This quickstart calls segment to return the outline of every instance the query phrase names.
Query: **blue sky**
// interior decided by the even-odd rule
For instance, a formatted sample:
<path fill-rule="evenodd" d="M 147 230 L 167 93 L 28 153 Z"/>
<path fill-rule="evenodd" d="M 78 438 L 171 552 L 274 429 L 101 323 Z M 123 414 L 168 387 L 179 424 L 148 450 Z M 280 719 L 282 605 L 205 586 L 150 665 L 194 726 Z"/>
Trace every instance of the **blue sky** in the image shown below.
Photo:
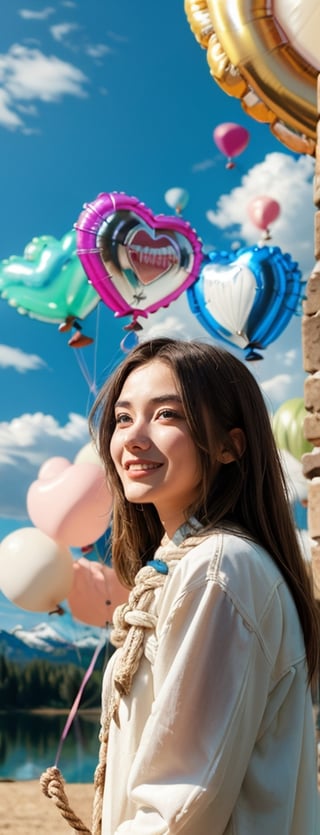
<path fill-rule="evenodd" d="M 245 115 L 238 101 L 226 95 L 212 80 L 204 53 L 191 33 L 181 0 L 164 0 L 160 3 L 107 0 L 24 4 L 11 0 L 0 24 L 0 101 L 1 209 L 0 260 L 21 255 L 34 236 L 51 235 L 59 239 L 73 228 L 85 202 L 93 201 L 99 192 L 120 191 L 138 197 L 156 213 L 170 213 L 163 196 L 166 190 L 177 185 L 188 190 L 189 202 L 184 214 L 207 248 L 229 249 L 236 240 L 243 245 L 256 243 L 260 235 L 249 220 L 246 206 L 252 197 L 267 193 L 280 203 L 281 213 L 273 228 L 272 242 L 297 260 L 306 279 L 313 266 L 313 213 L 312 191 L 313 159 L 292 154 L 273 137 L 269 129 Z M 102 302 L 84 321 L 84 331 L 94 338 L 93 344 L 79 351 L 68 347 L 68 334 L 59 333 L 57 326 L 21 315 L 0 297 L 0 367 L 1 389 L 0 434 L 0 537 L 30 523 L 26 509 L 26 493 L 42 463 L 52 456 L 66 456 L 70 461 L 88 440 L 87 417 L 94 391 L 122 357 L 123 324 Z M 304 377 L 301 346 L 301 319 L 295 316 L 282 335 L 264 351 L 264 359 L 253 368 L 273 410 L 290 397 L 302 397 Z M 161 334 L 209 338 L 190 311 L 185 295 L 168 307 L 149 316 L 144 326 L 144 336 Z M 238 122 L 250 130 L 250 143 L 231 171 L 211 138 L 215 126 L 226 121 Z M 0 599 L 0 629 L 26 617 Z"/>

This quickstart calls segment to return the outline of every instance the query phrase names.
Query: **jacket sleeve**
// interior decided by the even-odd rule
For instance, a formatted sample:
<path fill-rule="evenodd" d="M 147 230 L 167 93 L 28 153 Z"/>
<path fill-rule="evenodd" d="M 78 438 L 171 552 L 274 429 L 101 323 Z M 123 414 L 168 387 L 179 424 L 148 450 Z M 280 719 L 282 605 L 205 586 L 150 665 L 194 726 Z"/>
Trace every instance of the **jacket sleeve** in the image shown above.
<path fill-rule="evenodd" d="M 239 611 L 223 589 L 214 581 L 208 579 L 204 585 L 191 587 L 178 597 L 161 633 L 154 666 L 154 703 L 140 742 L 131 771 L 128 790 L 137 810 L 135 818 L 120 825 L 117 830 L 118 835 L 164 835 L 186 831 L 197 832 L 197 822 L 210 804 L 210 832 L 214 835 L 222 835 L 229 821 L 245 774 L 264 710 L 270 683 L 270 661 L 256 631 Z"/>

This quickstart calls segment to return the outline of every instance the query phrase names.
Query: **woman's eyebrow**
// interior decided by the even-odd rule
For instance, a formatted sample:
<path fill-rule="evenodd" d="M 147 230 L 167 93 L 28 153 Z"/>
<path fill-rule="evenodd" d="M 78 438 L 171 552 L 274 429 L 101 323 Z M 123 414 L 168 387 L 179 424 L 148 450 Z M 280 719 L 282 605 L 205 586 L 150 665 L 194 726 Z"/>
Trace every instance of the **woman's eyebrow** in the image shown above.
<path fill-rule="evenodd" d="M 150 402 L 156 404 L 154 405 L 159 405 L 166 402 L 174 402 L 181 405 L 182 401 L 180 396 L 175 393 L 166 393 L 156 397 L 150 398 Z M 129 408 L 132 404 L 130 400 L 123 400 L 119 399 L 115 404 L 115 408 L 119 407 L 124 408 Z"/>

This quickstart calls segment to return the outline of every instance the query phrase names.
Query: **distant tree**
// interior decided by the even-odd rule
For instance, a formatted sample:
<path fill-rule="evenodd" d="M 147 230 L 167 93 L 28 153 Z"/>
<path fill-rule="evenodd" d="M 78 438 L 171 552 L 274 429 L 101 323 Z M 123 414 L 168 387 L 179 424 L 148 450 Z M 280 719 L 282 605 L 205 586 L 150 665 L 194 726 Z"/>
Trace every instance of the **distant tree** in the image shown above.
<path fill-rule="evenodd" d="M 16 707 L 18 687 L 18 682 L 17 671 L 15 665 L 6 660 L 4 656 L 0 656 L 0 709 L 8 709 Z"/>

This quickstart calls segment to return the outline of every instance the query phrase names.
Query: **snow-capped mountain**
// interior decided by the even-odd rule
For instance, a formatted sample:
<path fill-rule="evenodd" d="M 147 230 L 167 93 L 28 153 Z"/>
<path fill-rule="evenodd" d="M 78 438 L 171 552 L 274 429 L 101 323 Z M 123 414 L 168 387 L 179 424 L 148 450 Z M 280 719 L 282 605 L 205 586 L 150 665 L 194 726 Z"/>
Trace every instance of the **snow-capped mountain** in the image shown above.
<path fill-rule="evenodd" d="M 64 637 L 59 634 L 47 623 L 42 623 L 28 630 L 17 624 L 11 632 L 0 630 L 0 654 L 8 660 L 21 664 L 25 664 L 33 660 L 45 659 L 53 663 L 68 664 L 72 663 L 82 667 L 88 667 L 94 651 L 101 638 L 103 630 L 84 627 L 82 632 L 78 633 L 73 640 Z M 105 629 L 106 648 L 108 648 L 108 633 Z"/>

